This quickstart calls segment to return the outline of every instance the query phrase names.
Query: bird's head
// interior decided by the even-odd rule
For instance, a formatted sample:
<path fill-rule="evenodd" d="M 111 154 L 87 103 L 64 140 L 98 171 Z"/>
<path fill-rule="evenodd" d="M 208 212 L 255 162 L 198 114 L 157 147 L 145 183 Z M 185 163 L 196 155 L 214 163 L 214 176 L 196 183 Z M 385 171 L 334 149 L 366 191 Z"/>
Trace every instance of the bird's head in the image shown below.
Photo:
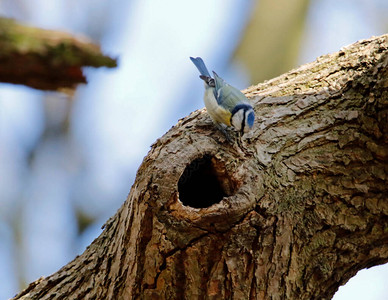
<path fill-rule="evenodd" d="M 242 134 L 248 132 L 253 126 L 255 118 L 254 112 L 252 106 L 248 104 L 244 103 L 245 104 L 240 104 L 235 107 L 232 112 L 231 120 L 231 124 L 234 128 L 242 133 Z"/>

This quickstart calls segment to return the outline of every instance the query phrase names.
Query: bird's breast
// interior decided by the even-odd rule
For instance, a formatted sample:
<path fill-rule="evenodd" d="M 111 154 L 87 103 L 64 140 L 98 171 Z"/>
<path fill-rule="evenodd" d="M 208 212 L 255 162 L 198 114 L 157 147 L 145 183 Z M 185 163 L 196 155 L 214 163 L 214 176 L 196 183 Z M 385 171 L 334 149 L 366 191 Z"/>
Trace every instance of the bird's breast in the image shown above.
<path fill-rule="evenodd" d="M 231 118 L 231 112 L 228 110 L 219 105 L 215 97 L 214 96 L 213 89 L 208 88 L 205 90 L 204 101 L 205 105 L 208 112 L 212 119 L 217 123 L 222 123 L 228 126 L 231 126 L 230 120 Z"/>

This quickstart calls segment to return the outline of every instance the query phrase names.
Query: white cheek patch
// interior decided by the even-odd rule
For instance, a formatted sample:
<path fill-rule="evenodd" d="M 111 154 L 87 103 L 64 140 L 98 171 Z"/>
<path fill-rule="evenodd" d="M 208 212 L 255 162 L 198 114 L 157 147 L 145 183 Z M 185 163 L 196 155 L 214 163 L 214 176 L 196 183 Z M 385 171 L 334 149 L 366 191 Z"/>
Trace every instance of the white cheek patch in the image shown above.
<path fill-rule="evenodd" d="M 233 126 L 236 130 L 240 131 L 242 127 L 242 123 L 244 119 L 244 111 L 243 109 L 239 109 L 233 116 L 231 122 Z"/>

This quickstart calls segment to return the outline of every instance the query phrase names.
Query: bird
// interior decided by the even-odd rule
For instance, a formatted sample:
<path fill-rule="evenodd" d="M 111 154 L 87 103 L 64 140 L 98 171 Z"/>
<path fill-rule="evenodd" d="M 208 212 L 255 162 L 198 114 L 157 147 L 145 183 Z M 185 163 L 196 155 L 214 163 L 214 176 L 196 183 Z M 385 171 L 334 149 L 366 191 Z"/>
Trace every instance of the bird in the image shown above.
<path fill-rule="evenodd" d="M 190 59 L 194 64 L 200 73 L 199 78 L 203 80 L 205 89 L 204 98 L 205 107 L 212 120 L 218 129 L 222 131 L 229 141 L 230 137 L 224 128 L 222 124 L 231 127 L 233 127 L 242 135 L 252 129 L 254 124 L 255 116 L 253 108 L 246 97 L 241 91 L 227 83 L 213 71 L 214 78 L 211 76 L 204 62 L 201 57 L 190 57 Z"/>

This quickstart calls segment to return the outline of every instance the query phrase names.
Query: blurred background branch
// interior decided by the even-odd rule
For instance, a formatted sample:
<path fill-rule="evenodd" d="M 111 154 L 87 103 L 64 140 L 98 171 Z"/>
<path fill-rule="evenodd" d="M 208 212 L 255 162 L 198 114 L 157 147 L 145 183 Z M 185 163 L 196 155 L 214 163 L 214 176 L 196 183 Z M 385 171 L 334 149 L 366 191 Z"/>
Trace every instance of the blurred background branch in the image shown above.
<path fill-rule="evenodd" d="M 252 15 L 241 40 L 235 51 L 235 55 L 236 59 L 240 60 L 249 74 L 251 83 L 257 83 L 277 76 L 291 69 L 296 66 L 298 61 L 310 0 L 263 0 L 257 1 L 253 9 Z"/>
<path fill-rule="evenodd" d="M 0 18 L 0 81 L 9 83 L 22 84 L 38 89 L 45 90 L 56 90 L 64 88 L 75 88 L 78 83 L 86 83 L 86 79 L 81 69 L 86 66 L 99 67 L 108 67 L 110 68 L 118 66 L 116 60 L 102 54 L 98 46 L 85 37 L 76 37 L 64 32 L 48 30 L 22 25 L 11 19 L 5 18 Z"/>

